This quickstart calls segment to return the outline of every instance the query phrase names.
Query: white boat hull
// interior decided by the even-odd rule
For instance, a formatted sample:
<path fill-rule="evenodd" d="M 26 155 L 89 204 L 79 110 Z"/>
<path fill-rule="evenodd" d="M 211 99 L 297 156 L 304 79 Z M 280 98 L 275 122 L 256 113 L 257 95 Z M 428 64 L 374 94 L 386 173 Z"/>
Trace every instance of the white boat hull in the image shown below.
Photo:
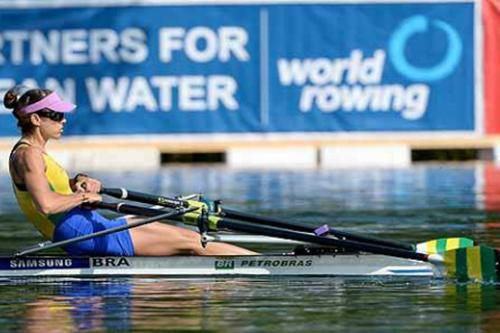
<path fill-rule="evenodd" d="M 207 257 L 185 256 L 161 257 L 40 257 L 19 258 L 7 257 L 0 258 L 0 277 L 68 276 L 80 277 L 87 276 L 146 276 L 189 277 L 204 276 L 208 277 L 229 276 L 393 276 L 416 277 L 443 277 L 440 268 L 432 264 L 422 262 L 379 255 L 361 254 L 348 254 L 324 255 L 276 255 Z"/>

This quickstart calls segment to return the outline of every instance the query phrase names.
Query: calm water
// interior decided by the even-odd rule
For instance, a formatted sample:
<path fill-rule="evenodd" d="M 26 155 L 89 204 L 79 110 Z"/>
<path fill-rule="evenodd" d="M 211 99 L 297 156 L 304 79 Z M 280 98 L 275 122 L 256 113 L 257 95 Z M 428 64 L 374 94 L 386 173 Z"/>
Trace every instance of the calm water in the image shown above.
<path fill-rule="evenodd" d="M 120 278 L 97 280 L 0 280 L 0 330 L 29 332 L 104 331 L 135 331 L 310 332 L 342 331 L 362 332 L 500 332 L 500 287 L 496 285 L 462 285 L 436 280 L 298 278 L 189 280 Z M 146 173 L 93 173 L 109 187 L 122 186 L 143 191 L 173 195 L 201 192 L 213 199 L 222 198 L 227 207 L 273 216 L 283 217 L 316 225 L 328 223 L 341 229 L 414 242 L 445 236 L 468 236 L 492 246 L 500 247 L 500 168 L 483 165 L 423 165 L 407 169 L 387 170 L 247 171 L 235 171 L 220 167 L 174 167 Z M 22 247 L 40 240 L 34 230 L 20 215 L 12 196 L 7 174 L 0 174 L 0 253 L 9 254 Z"/>

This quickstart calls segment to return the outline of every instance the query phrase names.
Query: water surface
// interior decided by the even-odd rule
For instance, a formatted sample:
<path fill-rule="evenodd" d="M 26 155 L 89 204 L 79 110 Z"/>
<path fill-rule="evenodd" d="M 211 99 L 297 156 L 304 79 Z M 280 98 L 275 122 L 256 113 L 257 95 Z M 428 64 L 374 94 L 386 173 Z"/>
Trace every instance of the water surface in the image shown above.
<path fill-rule="evenodd" d="M 3 331 L 44 332 L 85 331 L 187 331 L 248 332 L 317 332 L 338 331 L 363 332 L 497 332 L 500 325 L 500 290 L 498 285 L 458 284 L 432 279 L 287 278 L 253 279 L 191 279 L 112 278 L 108 279 L 37 279 L 0 280 L 0 325 Z M 500 247 L 500 181 L 500 169 L 490 165 L 432 164 L 403 169 L 286 171 L 278 170 L 237 171 L 221 167 L 173 167 L 160 169 L 155 172 L 92 173 L 110 187 L 124 186 L 135 190 L 168 195 L 204 193 L 211 199 L 223 199 L 226 207 L 293 220 L 312 225 L 329 224 L 343 230 L 414 242 L 446 236 L 467 236 L 491 246 Z M 20 214 L 12 195 L 7 174 L 0 174 L 0 253 L 9 254 L 20 248 L 41 240 L 33 228 Z"/>

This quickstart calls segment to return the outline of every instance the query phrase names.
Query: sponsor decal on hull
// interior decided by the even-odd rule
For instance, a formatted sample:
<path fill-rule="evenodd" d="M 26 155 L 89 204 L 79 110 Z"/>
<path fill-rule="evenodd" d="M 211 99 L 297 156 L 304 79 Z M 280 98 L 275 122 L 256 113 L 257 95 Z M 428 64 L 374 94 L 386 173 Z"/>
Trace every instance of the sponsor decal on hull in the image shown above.
<path fill-rule="evenodd" d="M 307 267 L 311 267 L 314 261 L 310 260 L 288 259 L 277 259 L 273 260 L 265 259 L 257 259 L 253 260 L 244 260 L 240 261 L 230 260 L 215 260 L 215 269 L 220 270 L 240 268 L 266 268 L 275 267 L 286 268 Z"/>
<path fill-rule="evenodd" d="M 0 261 L 0 269 L 18 270 L 33 269 L 54 269 L 77 268 L 89 268 L 89 263 L 88 259 L 84 258 L 73 258 L 63 257 L 59 258 L 55 257 L 56 258 L 28 258 L 4 259 Z"/>

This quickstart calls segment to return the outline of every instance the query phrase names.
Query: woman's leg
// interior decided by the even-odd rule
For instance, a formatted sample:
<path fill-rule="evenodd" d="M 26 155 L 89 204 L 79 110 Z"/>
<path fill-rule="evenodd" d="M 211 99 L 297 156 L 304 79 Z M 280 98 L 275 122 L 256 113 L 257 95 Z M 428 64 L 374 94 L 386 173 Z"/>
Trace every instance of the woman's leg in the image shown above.
<path fill-rule="evenodd" d="M 182 254 L 209 255 L 256 255 L 257 253 L 246 249 L 229 244 L 217 242 L 209 242 L 205 248 L 202 247 L 200 235 L 193 231 L 179 227 L 156 222 L 130 229 L 130 233 L 134 247 L 135 255 L 144 256 L 162 256 Z M 128 224 L 139 220 L 135 217 L 127 217 Z"/>

